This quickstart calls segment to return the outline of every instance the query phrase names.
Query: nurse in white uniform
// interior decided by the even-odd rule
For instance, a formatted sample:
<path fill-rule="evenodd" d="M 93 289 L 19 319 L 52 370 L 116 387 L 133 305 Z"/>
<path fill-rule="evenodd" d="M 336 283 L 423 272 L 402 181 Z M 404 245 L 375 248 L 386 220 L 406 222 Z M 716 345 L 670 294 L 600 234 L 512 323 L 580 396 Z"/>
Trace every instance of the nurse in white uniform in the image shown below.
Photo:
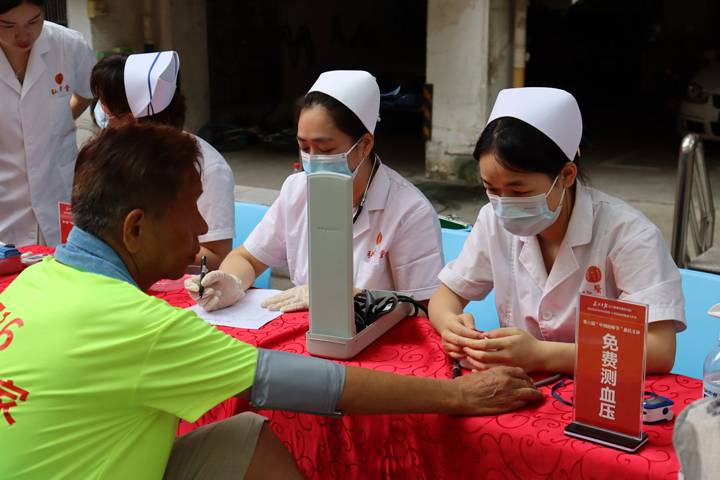
<path fill-rule="evenodd" d="M 273 310 L 294 311 L 308 309 L 308 275 L 307 192 L 306 173 L 321 170 L 343 173 L 353 177 L 353 242 L 354 284 L 356 288 L 392 290 L 410 293 L 425 306 L 440 283 L 437 276 L 444 264 L 439 221 L 433 207 L 420 191 L 397 173 L 383 164 L 374 151 L 374 133 L 379 111 L 380 93 L 375 77 L 364 71 L 334 71 L 323 73 L 307 94 L 296 102 L 298 132 L 297 136 L 305 171 L 291 176 L 284 183 L 279 197 L 242 246 L 231 252 L 218 270 L 205 276 L 203 299 L 198 298 L 198 277 L 185 281 L 190 295 L 208 311 L 234 304 L 267 268 L 288 264 L 291 280 L 297 287 L 264 301 L 262 305 Z"/>
<path fill-rule="evenodd" d="M 176 52 L 166 51 L 153 53 L 131 55 L 113 54 L 102 59 L 93 69 L 91 84 L 93 95 L 99 99 L 94 112 L 99 125 L 114 125 L 130 122 L 165 124 L 183 129 L 186 110 L 185 98 L 176 88 L 179 66 L 179 58 Z M 207 257 L 207 268 L 216 270 L 225 257 L 232 249 L 232 240 L 235 236 L 234 195 L 234 179 L 232 170 L 222 155 L 203 139 L 196 137 L 202 152 L 202 179 L 203 191 L 198 201 L 198 209 L 208 224 L 208 232 L 199 237 L 200 249 L 193 264 L 200 265 L 203 256 Z"/>
<path fill-rule="evenodd" d="M 20 246 L 41 243 L 54 247 L 60 243 L 59 215 L 58 202 L 69 202 L 77 153 L 74 119 L 78 118 L 91 102 L 89 79 L 94 60 L 93 53 L 80 33 L 43 20 L 43 0 L 2 0 L 0 4 L 0 207 L 0 241 Z"/>
<path fill-rule="evenodd" d="M 671 257 L 660 231 L 641 213 L 624 202 L 583 185 L 578 179 L 578 161 L 583 121 L 576 100 L 566 91 L 548 88 L 504 89 L 499 95 L 487 125 L 478 141 L 473 155 L 479 162 L 481 176 L 491 203 L 483 207 L 458 259 L 449 263 L 440 274 L 442 284 L 430 301 L 430 321 L 442 337 L 443 346 L 449 355 L 471 368 L 482 369 L 497 365 L 519 366 L 528 371 L 573 373 L 577 293 L 582 293 L 648 304 L 647 373 L 663 373 L 671 371 L 675 359 L 676 333 L 686 328 L 680 274 Z M 484 299 L 493 288 L 501 328 L 484 333 L 476 331 L 472 314 L 462 312 L 468 301 Z"/>

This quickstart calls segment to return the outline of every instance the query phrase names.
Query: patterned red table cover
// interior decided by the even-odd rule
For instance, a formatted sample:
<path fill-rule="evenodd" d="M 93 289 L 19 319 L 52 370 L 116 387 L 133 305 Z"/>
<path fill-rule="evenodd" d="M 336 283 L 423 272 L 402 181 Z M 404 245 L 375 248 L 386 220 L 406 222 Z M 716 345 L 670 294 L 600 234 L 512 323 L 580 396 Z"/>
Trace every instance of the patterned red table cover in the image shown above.
<path fill-rule="evenodd" d="M 572 409 L 553 398 L 548 387 L 543 387 L 546 400 L 503 415 L 470 417 L 456 417 L 431 414 L 370 416 L 350 415 L 338 419 L 302 414 L 260 410 L 260 414 L 267 416 L 274 431 L 294 455 L 305 476 L 314 479 L 429 479 L 485 480 L 517 479 L 677 479 L 679 465 L 672 444 L 673 422 L 644 426 L 650 442 L 637 453 L 631 454 L 566 437 L 562 430 L 572 419 Z M 442 350 L 439 337 L 426 319 L 407 318 L 346 364 L 404 374 L 440 378 L 451 378 L 451 363 Z M 304 313 L 282 315 L 258 330 L 217 327 L 222 331 L 238 339 L 263 348 L 283 350 L 306 355 L 305 336 L 308 329 L 308 316 Z M 701 396 L 701 380 L 670 374 L 646 377 L 646 389 L 673 400 L 675 417 L 687 405 Z M 250 409 L 247 402 L 232 398 L 212 409 L 193 424 L 180 422 L 178 434 Z M 150 292 L 176 306 L 185 307 L 195 304 L 183 289 L 169 292 Z M 0 278 L 0 292 L 16 277 L 12 275 Z M 561 397 L 570 399 L 573 386 L 560 388 Z"/>

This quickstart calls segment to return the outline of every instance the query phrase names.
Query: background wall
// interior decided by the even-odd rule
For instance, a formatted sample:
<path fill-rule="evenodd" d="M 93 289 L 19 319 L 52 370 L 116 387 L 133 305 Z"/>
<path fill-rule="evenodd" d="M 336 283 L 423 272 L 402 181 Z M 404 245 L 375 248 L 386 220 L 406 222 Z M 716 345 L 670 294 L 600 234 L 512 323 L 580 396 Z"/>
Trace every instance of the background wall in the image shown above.
<path fill-rule="evenodd" d="M 490 10 L 489 0 L 428 0 L 427 53 L 427 83 L 432 84 L 434 89 L 434 98 L 432 116 L 432 138 L 426 145 L 426 174 L 431 178 L 477 182 L 477 163 L 471 156 L 473 146 L 487 116 L 488 96 L 488 45 Z"/>

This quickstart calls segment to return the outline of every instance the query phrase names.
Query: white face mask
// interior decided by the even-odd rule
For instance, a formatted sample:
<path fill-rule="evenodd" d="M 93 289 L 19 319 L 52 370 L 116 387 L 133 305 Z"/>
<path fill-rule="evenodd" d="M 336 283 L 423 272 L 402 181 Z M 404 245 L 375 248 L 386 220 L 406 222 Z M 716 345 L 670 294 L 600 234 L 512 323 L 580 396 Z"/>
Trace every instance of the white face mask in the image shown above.
<path fill-rule="evenodd" d="M 565 189 L 564 189 L 557 209 L 553 212 L 549 210 L 546 199 L 557 181 L 558 177 L 554 181 L 548 193 L 529 197 L 501 197 L 491 194 L 487 194 L 501 225 L 509 232 L 518 236 L 535 236 L 556 222 L 561 210 Z"/>
<path fill-rule="evenodd" d="M 346 153 L 326 155 L 313 155 L 301 151 L 301 156 L 304 170 L 306 174 L 321 172 L 330 172 L 344 174 L 350 176 L 354 179 L 366 157 L 364 157 L 356 169 L 352 173 L 349 169 L 347 161 L 347 157 L 363 138 L 361 137 Z"/>
<path fill-rule="evenodd" d="M 94 107 L 94 114 L 95 120 L 99 127 L 103 129 L 107 127 L 110 118 L 114 118 L 114 116 L 108 116 L 102 107 L 102 106 L 99 100 Z"/>

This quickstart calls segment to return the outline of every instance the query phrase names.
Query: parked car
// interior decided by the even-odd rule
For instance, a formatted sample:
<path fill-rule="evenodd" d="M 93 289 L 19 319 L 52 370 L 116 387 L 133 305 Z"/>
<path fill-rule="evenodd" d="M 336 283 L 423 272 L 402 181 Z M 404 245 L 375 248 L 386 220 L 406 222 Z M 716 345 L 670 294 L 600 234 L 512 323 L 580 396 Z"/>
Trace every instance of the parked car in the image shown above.
<path fill-rule="evenodd" d="M 720 141 L 720 60 L 711 60 L 708 64 L 699 70 L 691 80 L 685 91 L 680 105 L 678 117 L 678 131 L 683 136 L 689 133 L 696 133 L 704 140 Z"/>

